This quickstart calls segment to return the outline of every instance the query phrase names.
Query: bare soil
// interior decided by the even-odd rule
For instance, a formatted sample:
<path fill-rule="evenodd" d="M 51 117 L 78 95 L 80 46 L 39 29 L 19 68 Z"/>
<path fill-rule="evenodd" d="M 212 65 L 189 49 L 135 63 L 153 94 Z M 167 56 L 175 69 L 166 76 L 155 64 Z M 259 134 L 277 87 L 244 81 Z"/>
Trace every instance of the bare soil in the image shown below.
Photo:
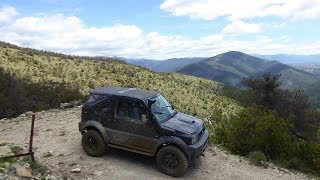
<path fill-rule="evenodd" d="M 53 179 L 118 179 L 175 179 L 163 174 L 157 170 L 154 158 L 111 148 L 108 149 L 103 157 L 94 158 L 86 155 L 81 146 L 81 135 L 78 129 L 78 123 L 80 120 L 81 107 L 76 108 L 66 109 L 61 110 L 55 109 L 36 113 L 34 148 L 36 159 L 48 167 L 53 172 L 58 175 L 50 177 Z M 275 179 L 291 180 L 300 179 L 311 179 L 308 176 L 297 172 L 292 172 L 288 170 L 271 165 L 267 168 L 255 166 L 251 164 L 243 157 L 229 154 L 217 147 L 213 146 L 209 146 L 203 156 L 200 157 L 196 163 L 191 165 L 184 177 L 179 179 L 241 179 L 245 180 L 252 179 L 266 180 Z M 0 121 L 0 140 L 23 147 L 27 152 L 31 122 L 31 117 L 25 116 L 12 119 Z M 3 155 L 9 153 L 8 146 L 0 146 L 0 154 Z M 70 172 L 73 170 L 80 170 L 80 172 Z"/>

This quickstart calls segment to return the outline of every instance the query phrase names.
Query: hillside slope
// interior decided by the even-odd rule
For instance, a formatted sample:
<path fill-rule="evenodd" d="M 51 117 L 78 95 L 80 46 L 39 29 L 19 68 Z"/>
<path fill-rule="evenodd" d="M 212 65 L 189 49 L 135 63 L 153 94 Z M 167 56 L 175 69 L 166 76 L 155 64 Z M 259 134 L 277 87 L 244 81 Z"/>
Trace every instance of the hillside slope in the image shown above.
<path fill-rule="evenodd" d="M 282 74 L 281 80 L 284 87 L 293 88 L 300 88 L 305 87 L 316 82 L 320 78 L 313 74 L 284 64 L 277 61 L 271 61 L 262 59 L 239 52 L 233 51 L 229 52 L 225 53 L 187 65 L 177 70 L 179 73 L 191 75 L 208 79 L 224 83 L 230 85 L 238 87 L 242 87 L 241 81 L 243 77 L 253 76 L 260 73 L 269 72 L 273 74 Z"/>
<path fill-rule="evenodd" d="M 125 61 L 131 64 L 137 65 L 148 68 L 155 71 L 160 72 L 168 72 L 173 71 L 177 69 L 192 63 L 198 62 L 199 61 L 204 59 L 206 58 L 174 58 L 172 59 L 164 60 L 162 61 L 158 60 L 140 59 L 135 59 L 137 60 L 131 59 L 126 59 Z"/>
<path fill-rule="evenodd" d="M 194 77 L 173 73 L 156 73 L 148 69 L 130 65 L 121 60 L 72 56 L 24 48 L 20 48 L 6 43 L 0 43 L 0 118 L 5 117 L 12 117 L 29 110 L 37 111 L 54 107 L 59 107 L 60 103 L 85 98 L 90 90 L 96 87 L 105 86 L 135 87 L 159 91 L 163 93 L 174 105 L 180 111 L 197 116 L 201 118 L 205 118 L 209 116 L 212 108 L 220 108 L 227 112 L 231 112 L 237 110 L 238 106 L 234 101 L 220 95 L 222 85 L 216 82 Z"/>
<path fill-rule="evenodd" d="M 72 108 L 74 109 L 59 110 L 55 109 L 48 111 L 36 113 L 34 145 L 34 149 L 36 160 L 47 166 L 56 174 L 61 176 L 55 175 L 50 179 L 68 179 L 77 179 L 81 180 L 94 179 L 135 179 L 139 180 L 150 179 L 175 179 L 161 173 L 157 170 L 154 158 L 109 148 L 103 157 L 94 158 L 86 155 L 81 146 L 81 135 L 78 129 L 78 123 L 80 119 L 81 108 Z M 200 156 L 198 160 L 195 164 L 191 165 L 186 174 L 182 179 L 226 179 L 249 180 L 253 179 L 266 180 L 288 180 L 309 179 L 306 175 L 291 172 L 287 170 L 275 166 L 271 164 L 268 168 L 253 166 L 243 157 L 228 154 L 218 148 L 213 146 L 209 146 L 206 151 L 204 157 Z M 25 137 L 29 133 L 30 123 L 30 118 L 23 116 L 5 121 L 0 121 L 0 139 L 10 144 L 13 143 L 27 150 L 27 141 Z M 3 154 L 9 146 L 0 146 L 0 154 Z M 76 168 L 80 168 L 80 172 L 76 173 L 69 172 Z M 0 179 L 7 179 L 2 177 L 2 173 L 0 171 Z"/>

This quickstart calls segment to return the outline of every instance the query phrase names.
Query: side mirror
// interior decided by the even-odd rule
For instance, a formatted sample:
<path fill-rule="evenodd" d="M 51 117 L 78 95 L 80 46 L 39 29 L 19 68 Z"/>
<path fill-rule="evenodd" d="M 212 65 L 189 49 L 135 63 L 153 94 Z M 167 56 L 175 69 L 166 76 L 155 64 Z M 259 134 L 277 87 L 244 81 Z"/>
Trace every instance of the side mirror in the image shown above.
<path fill-rule="evenodd" d="M 143 124 L 146 124 L 148 121 L 147 117 L 144 113 L 142 116 L 141 114 L 141 120 Z"/>

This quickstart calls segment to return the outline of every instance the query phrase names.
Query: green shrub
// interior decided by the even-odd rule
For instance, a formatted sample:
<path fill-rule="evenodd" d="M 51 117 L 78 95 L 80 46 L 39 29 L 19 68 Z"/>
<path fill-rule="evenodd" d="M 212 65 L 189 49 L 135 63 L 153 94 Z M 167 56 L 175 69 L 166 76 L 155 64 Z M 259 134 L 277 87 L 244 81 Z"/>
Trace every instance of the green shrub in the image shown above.
<path fill-rule="evenodd" d="M 243 79 L 243 83 L 249 90 L 246 102 L 247 106 L 258 105 L 276 111 L 281 118 L 287 119 L 291 121 L 293 125 L 292 131 L 299 137 L 304 139 L 315 140 L 317 131 L 319 126 L 320 113 L 313 107 L 308 98 L 302 90 L 296 89 L 284 89 L 280 87 L 282 83 L 280 80 L 281 75 L 274 75 L 270 73 L 259 75 L 256 77 L 250 77 Z"/>
<path fill-rule="evenodd" d="M 252 164 L 259 166 L 266 166 L 266 163 L 265 163 L 267 160 L 267 158 L 263 152 L 259 151 L 252 151 L 254 152 L 250 152 L 248 155 L 248 158 Z"/>
<path fill-rule="evenodd" d="M 307 164 L 312 164 L 312 161 L 314 157 L 316 154 L 316 148 L 315 144 L 314 144 L 309 141 L 305 140 L 299 140 L 301 139 L 297 140 L 296 140 L 295 144 L 296 148 L 296 152 L 295 156 L 300 158 L 301 160 Z"/>
<path fill-rule="evenodd" d="M 211 122 L 213 122 L 213 124 L 209 125 L 209 127 L 211 130 L 212 141 L 215 143 L 219 144 L 223 144 L 225 142 L 225 138 L 227 135 L 227 129 L 229 129 L 225 126 L 228 126 L 228 118 L 225 118 L 227 117 L 223 115 L 223 111 L 220 109 L 216 108 L 212 110 L 212 113 L 210 117 Z"/>
<path fill-rule="evenodd" d="M 291 169 L 300 170 L 303 163 L 299 158 L 295 157 L 293 158 L 292 158 L 286 161 L 285 162 L 284 166 L 289 169 Z"/>
<path fill-rule="evenodd" d="M 241 110 L 238 114 L 238 116 L 234 117 L 229 123 L 226 130 L 225 143 L 226 147 L 236 154 L 245 155 L 253 151 L 261 151 L 271 159 L 279 159 L 290 156 L 294 153 L 293 150 L 293 136 L 290 130 L 292 128 L 292 124 L 289 121 L 279 117 L 275 111 L 270 110 L 260 107 L 251 107 Z M 219 137 L 220 139 L 223 137 Z"/>
<path fill-rule="evenodd" d="M 320 158 L 317 158 L 313 160 L 313 164 L 315 169 L 318 171 L 320 171 Z"/>
<path fill-rule="evenodd" d="M 319 140 L 318 144 L 316 144 L 314 149 L 312 163 L 313 166 L 316 171 L 320 172 L 320 142 Z"/>

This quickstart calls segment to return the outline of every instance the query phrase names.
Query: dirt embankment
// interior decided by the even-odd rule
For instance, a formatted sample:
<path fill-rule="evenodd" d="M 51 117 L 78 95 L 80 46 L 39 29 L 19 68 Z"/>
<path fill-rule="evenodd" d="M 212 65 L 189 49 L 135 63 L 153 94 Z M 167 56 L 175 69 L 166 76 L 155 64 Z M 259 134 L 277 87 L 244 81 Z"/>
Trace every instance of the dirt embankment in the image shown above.
<path fill-rule="evenodd" d="M 116 149 L 108 149 L 103 157 L 97 158 L 90 157 L 86 155 L 81 146 L 81 135 L 78 130 L 78 123 L 80 119 L 81 108 L 74 108 L 63 110 L 53 110 L 36 113 L 34 145 L 35 156 L 37 160 L 48 167 L 51 171 L 50 175 L 51 179 L 150 179 L 174 179 L 159 172 L 156 167 L 154 158 L 149 157 Z M 201 156 L 198 161 L 189 168 L 186 174 L 182 179 L 260 179 L 268 180 L 273 179 L 286 179 L 290 180 L 297 179 L 310 179 L 306 175 L 292 172 L 284 169 L 278 168 L 272 165 L 268 168 L 259 167 L 251 165 L 245 158 L 228 154 L 216 147 L 208 147 L 205 153 L 205 156 Z M 23 116 L 13 119 L 0 121 L 0 139 L 8 144 L 12 143 L 21 146 L 27 151 L 28 140 L 31 122 L 31 117 Z M 0 146 L 0 154 L 5 154 L 9 152 L 9 145 Z M 0 179 L 9 178 L 4 173 L 0 173 Z"/>

